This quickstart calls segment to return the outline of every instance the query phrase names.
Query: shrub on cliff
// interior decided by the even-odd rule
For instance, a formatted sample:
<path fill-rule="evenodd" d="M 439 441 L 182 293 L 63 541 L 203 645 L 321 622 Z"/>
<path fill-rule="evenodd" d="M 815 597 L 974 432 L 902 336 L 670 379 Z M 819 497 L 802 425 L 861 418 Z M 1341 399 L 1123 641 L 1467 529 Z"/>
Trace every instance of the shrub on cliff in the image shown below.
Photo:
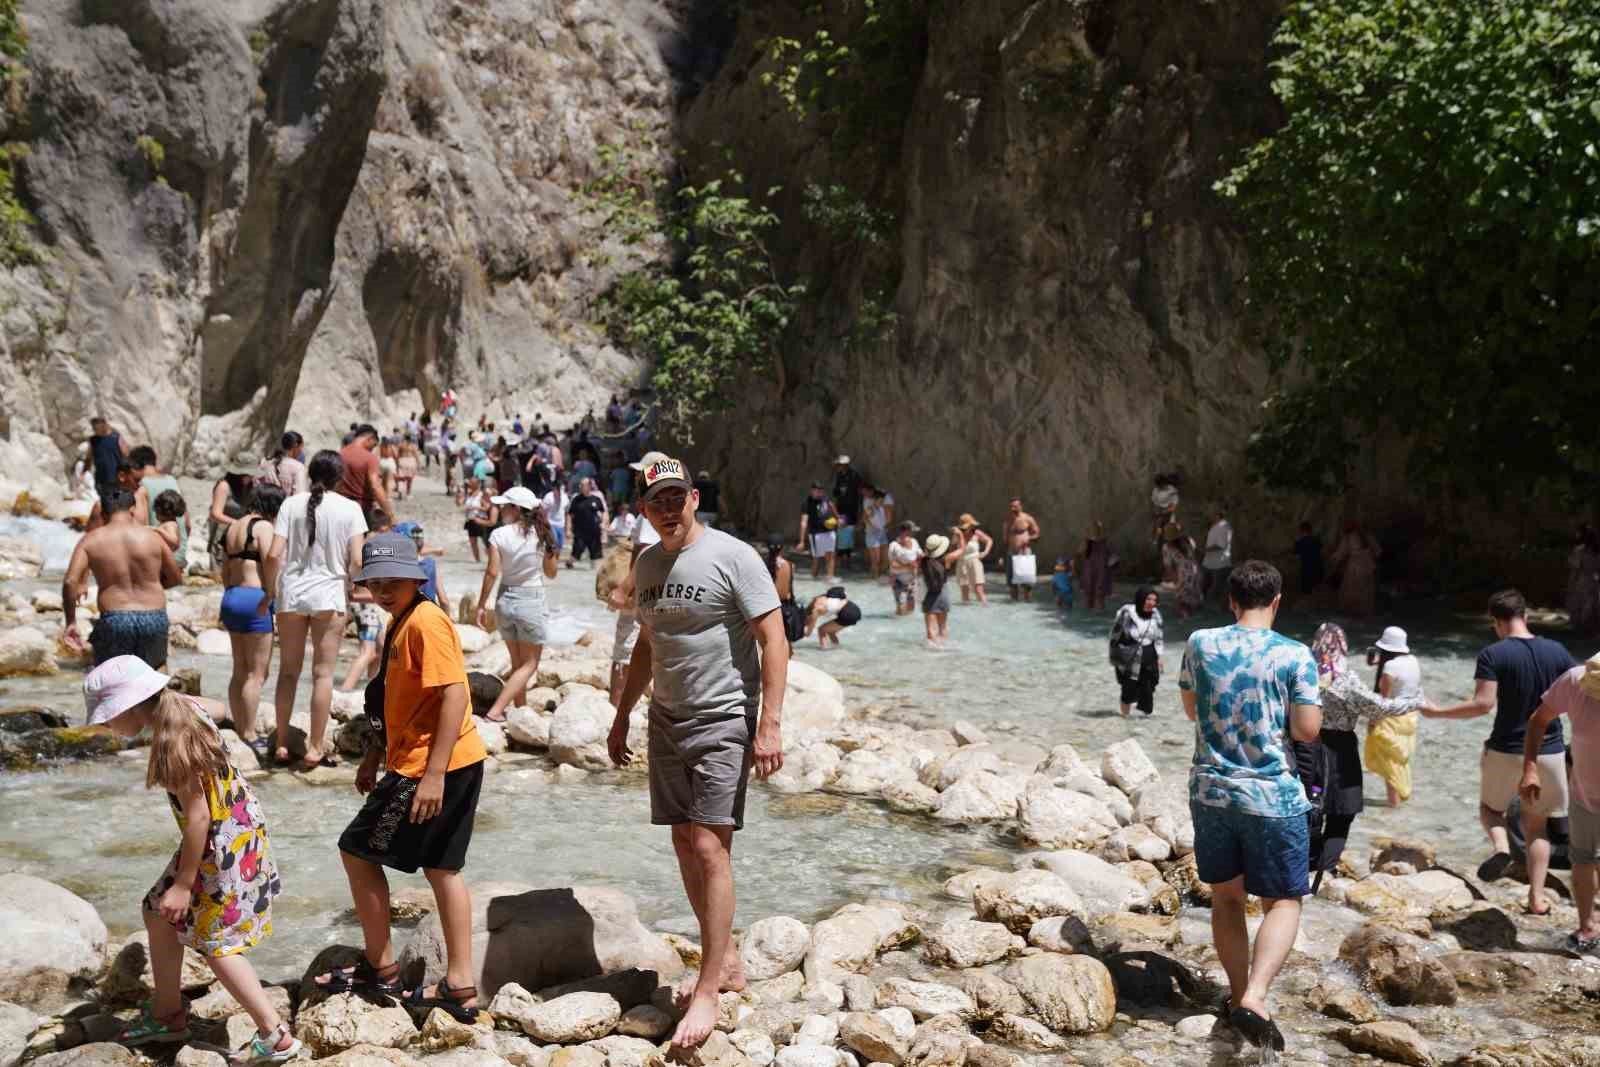
<path fill-rule="evenodd" d="M 1592 431 L 1600 383 L 1594 372 L 1600 329 L 1600 9 L 1590 0 L 1318 0 L 1290 5 L 1278 32 L 1273 87 L 1288 112 L 1283 128 L 1257 145 L 1217 189 L 1239 209 L 1250 243 L 1249 296 L 1279 366 L 1290 373 L 1270 399 L 1250 453 L 1257 470 L 1272 485 L 1298 489 L 1340 489 L 1361 436 L 1392 431 L 1407 439 L 1418 480 L 1465 489 L 1571 489 L 1600 477 L 1600 440 Z"/>

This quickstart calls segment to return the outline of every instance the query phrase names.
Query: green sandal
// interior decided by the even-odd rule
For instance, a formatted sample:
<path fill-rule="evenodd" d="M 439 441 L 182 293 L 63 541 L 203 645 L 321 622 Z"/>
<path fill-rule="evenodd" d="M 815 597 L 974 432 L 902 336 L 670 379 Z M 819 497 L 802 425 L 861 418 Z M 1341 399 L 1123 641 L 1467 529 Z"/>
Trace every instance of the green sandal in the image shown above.
<path fill-rule="evenodd" d="M 118 1043 L 131 1047 L 153 1044 L 177 1043 L 187 1041 L 191 1036 L 187 1007 L 182 1007 L 165 1018 L 159 1018 L 154 1015 L 151 1005 L 147 1003 L 142 1007 L 139 1019 L 125 1027 L 119 1033 L 117 1039 Z M 179 1026 L 170 1025 L 179 1021 Z"/>
<path fill-rule="evenodd" d="M 303 1044 L 290 1033 L 286 1024 L 281 1023 L 269 1034 L 256 1033 L 245 1046 L 230 1055 L 228 1062 L 233 1065 L 255 1065 L 283 1063 L 300 1057 L 303 1051 Z M 280 1044 L 285 1037 L 290 1041 L 288 1047 L 279 1048 Z"/>

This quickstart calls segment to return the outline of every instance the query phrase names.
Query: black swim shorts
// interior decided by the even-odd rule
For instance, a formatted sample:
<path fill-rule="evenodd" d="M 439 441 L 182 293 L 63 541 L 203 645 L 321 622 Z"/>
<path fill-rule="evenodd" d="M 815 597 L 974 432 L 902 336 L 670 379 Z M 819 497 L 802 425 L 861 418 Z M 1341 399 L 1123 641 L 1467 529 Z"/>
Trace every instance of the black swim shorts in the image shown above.
<path fill-rule="evenodd" d="M 483 761 L 446 773 L 441 811 L 431 819 L 421 823 L 410 822 L 410 811 L 419 780 L 390 772 L 379 781 L 356 816 L 339 838 L 338 849 L 363 860 L 412 874 L 420 868 L 457 871 L 463 868 L 471 836 L 484 770 Z"/>

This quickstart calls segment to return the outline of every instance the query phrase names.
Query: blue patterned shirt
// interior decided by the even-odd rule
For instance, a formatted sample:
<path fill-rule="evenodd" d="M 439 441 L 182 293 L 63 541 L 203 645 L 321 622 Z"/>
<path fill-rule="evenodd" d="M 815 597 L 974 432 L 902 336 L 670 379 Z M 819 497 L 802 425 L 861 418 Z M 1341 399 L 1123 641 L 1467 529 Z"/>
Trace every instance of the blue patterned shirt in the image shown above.
<path fill-rule="evenodd" d="M 1320 705 L 1317 670 L 1309 648 L 1272 630 L 1235 626 L 1195 631 L 1187 642 L 1179 678 L 1180 688 L 1196 693 L 1197 738 L 1190 780 L 1191 802 L 1279 819 L 1304 814 L 1311 808 L 1295 772 L 1295 761 L 1289 746 L 1288 717 L 1291 704 Z"/>

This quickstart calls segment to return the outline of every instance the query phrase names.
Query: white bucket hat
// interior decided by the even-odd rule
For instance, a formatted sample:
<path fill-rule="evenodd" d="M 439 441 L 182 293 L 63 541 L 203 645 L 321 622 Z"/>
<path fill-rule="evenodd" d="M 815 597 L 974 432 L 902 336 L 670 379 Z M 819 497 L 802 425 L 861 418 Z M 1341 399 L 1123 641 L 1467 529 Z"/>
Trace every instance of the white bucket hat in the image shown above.
<path fill-rule="evenodd" d="M 1409 655 L 1407 632 L 1400 627 L 1390 626 L 1385 629 L 1376 644 L 1377 649 L 1396 654 Z"/>
<path fill-rule="evenodd" d="M 107 660 L 89 672 L 84 680 L 83 687 L 89 725 L 102 725 L 168 687 L 169 677 L 155 670 L 136 655 L 121 655 Z"/>
<path fill-rule="evenodd" d="M 541 506 L 539 498 L 527 487 L 518 485 L 510 488 L 503 494 L 491 497 L 491 502 L 497 505 L 509 504 L 527 511 L 531 511 Z"/>

